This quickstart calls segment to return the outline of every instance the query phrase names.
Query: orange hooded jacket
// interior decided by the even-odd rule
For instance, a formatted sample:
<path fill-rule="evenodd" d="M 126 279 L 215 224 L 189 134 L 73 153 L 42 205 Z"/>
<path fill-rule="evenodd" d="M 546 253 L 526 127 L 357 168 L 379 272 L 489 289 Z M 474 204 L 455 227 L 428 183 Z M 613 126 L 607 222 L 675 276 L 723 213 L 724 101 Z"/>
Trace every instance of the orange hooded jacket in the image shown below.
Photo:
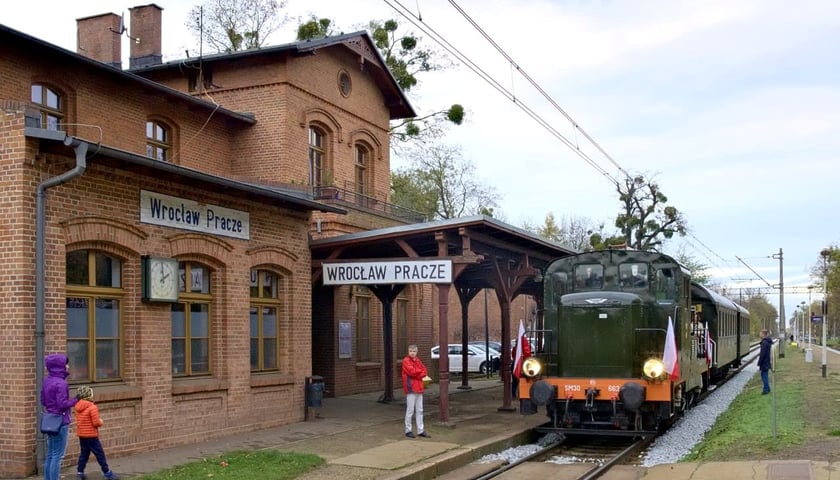
<path fill-rule="evenodd" d="M 104 423 L 100 418 L 98 406 L 94 403 L 85 399 L 80 399 L 75 406 L 77 429 L 77 436 L 81 438 L 94 438 L 98 437 L 98 430 Z"/>

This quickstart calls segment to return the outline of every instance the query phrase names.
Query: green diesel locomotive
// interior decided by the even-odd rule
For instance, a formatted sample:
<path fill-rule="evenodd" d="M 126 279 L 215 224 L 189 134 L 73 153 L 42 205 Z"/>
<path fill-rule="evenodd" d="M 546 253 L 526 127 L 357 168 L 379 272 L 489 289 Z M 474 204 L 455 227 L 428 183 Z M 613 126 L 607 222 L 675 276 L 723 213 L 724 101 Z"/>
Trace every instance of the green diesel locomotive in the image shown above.
<path fill-rule="evenodd" d="M 521 414 L 534 414 L 543 406 L 550 420 L 541 430 L 581 433 L 640 435 L 657 431 L 667 420 L 692 405 L 709 384 L 739 362 L 749 350 L 749 318 L 746 309 L 692 281 L 688 270 L 671 257 L 662 253 L 630 250 L 606 250 L 579 254 L 552 261 L 544 272 L 544 308 L 541 328 L 530 333 L 535 339 L 536 351 L 524 361 L 518 389 Z"/>

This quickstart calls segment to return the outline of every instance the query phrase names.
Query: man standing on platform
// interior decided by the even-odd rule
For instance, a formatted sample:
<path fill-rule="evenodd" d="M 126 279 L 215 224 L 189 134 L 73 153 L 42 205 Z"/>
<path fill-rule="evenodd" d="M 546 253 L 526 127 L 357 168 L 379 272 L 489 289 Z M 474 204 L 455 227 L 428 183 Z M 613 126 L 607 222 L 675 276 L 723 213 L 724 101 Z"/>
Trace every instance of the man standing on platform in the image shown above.
<path fill-rule="evenodd" d="M 763 385 L 762 395 L 770 393 L 769 375 L 769 371 L 771 367 L 771 350 L 773 341 L 768 335 L 768 330 L 764 329 L 760 333 L 761 338 L 760 347 L 760 351 L 758 359 L 758 365 L 760 372 Z"/>
<path fill-rule="evenodd" d="M 405 432 L 405 436 L 409 438 L 416 438 L 412 430 L 412 416 L 414 416 L 417 426 L 418 436 L 427 438 L 431 437 L 425 431 L 423 417 L 423 402 L 424 380 L 428 373 L 426 368 L 422 362 L 417 356 L 419 348 L 415 345 L 409 345 L 408 350 L 408 355 L 403 359 L 402 366 L 402 372 L 403 388 L 406 395 Z"/>

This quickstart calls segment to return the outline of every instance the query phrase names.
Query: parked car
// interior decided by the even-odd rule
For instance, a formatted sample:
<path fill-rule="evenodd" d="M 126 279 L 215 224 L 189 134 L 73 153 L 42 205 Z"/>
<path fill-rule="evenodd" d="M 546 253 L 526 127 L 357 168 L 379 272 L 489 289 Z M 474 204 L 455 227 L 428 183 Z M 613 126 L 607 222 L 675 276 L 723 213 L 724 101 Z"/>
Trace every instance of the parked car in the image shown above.
<path fill-rule="evenodd" d="M 488 365 L 485 351 L 473 345 L 468 345 L 467 349 L 468 361 L 468 372 L 478 372 L 483 374 L 487 373 Z M 449 370 L 452 373 L 458 373 L 462 372 L 462 356 L 463 352 L 461 344 L 448 344 Z M 439 345 L 431 348 L 431 359 L 440 359 L 440 352 Z M 493 365 L 493 359 L 489 365 Z"/>
<path fill-rule="evenodd" d="M 484 349 L 486 343 L 488 343 L 491 349 L 491 353 L 493 351 L 497 352 L 501 352 L 501 342 L 492 340 L 488 342 L 486 342 L 483 340 L 477 340 L 468 342 L 470 345 L 474 345 Z"/>

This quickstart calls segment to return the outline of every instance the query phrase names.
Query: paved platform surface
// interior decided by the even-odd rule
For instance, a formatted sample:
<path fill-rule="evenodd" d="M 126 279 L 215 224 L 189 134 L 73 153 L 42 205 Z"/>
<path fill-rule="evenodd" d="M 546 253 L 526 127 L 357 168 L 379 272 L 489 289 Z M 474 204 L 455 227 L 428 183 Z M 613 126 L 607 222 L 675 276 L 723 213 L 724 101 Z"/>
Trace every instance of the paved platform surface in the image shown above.
<path fill-rule="evenodd" d="M 469 379 L 469 389 L 461 389 L 460 379 L 450 385 L 450 421 L 443 423 L 438 421 L 438 385 L 431 385 L 425 396 L 426 429 L 432 438 L 405 438 L 403 428 L 405 401 L 401 391 L 395 392 L 395 401 L 387 404 L 376 402 L 382 392 L 324 399 L 323 408 L 310 410 L 310 419 L 304 422 L 211 440 L 191 445 L 107 459 L 112 469 L 125 479 L 234 450 L 267 448 L 317 454 L 326 460 L 326 465 L 304 476 L 300 480 L 354 479 L 359 480 L 421 480 L 446 477 L 445 473 L 459 467 L 480 471 L 489 467 L 470 463 L 483 456 L 527 441 L 533 427 L 545 421 L 545 415 L 520 416 L 517 409 L 501 411 L 503 392 L 499 377 Z M 821 480 L 840 479 L 840 463 L 803 461 L 771 462 L 767 461 L 684 463 L 651 467 L 619 467 L 600 478 L 609 480 L 726 480 L 730 479 L 781 480 Z M 543 478 L 537 471 L 523 477 L 510 472 L 495 478 L 511 480 L 519 478 Z M 95 480 L 103 478 L 92 458 L 88 470 L 88 479 Z M 61 474 L 65 480 L 76 478 L 74 468 L 65 468 Z"/>

